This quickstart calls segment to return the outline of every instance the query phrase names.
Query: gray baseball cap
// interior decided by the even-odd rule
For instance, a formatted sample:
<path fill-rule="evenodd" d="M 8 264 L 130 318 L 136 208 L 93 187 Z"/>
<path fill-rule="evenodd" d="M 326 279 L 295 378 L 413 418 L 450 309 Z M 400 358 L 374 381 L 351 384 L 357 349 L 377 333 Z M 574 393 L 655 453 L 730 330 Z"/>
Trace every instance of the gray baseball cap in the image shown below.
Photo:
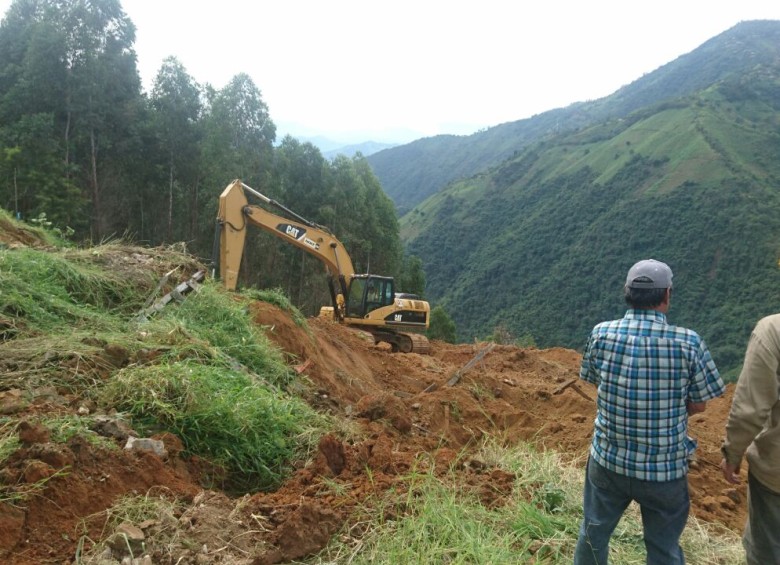
<path fill-rule="evenodd" d="M 625 286 L 629 288 L 646 289 L 663 289 L 672 287 L 672 281 L 673 273 L 667 264 L 653 259 L 646 259 L 638 262 L 631 267 L 628 273 Z"/>

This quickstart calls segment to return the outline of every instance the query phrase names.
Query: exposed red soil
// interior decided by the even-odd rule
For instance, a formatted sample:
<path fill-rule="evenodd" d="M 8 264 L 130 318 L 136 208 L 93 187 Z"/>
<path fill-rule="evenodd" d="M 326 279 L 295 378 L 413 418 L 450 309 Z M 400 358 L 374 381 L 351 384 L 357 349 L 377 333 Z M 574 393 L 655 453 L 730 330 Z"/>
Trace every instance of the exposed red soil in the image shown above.
<path fill-rule="evenodd" d="M 21 226 L 0 216 L 0 244 L 10 248 L 21 247 L 46 247 L 40 231 L 29 229 Z"/>
<path fill-rule="evenodd" d="M 446 381 L 476 356 L 487 344 L 452 345 L 433 341 L 431 355 L 394 354 L 383 344 L 375 345 L 370 336 L 319 318 L 310 319 L 308 331 L 294 324 L 289 316 L 272 305 L 255 302 L 251 313 L 311 385 L 306 389 L 309 402 L 317 408 L 354 420 L 365 433 L 360 440 L 343 440 L 336 432 L 323 438 L 316 458 L 300 469 L 276 491 L 232 499 L 220 493 L 203 490 L 199 483 L 198 462 L 177 457 L 176 438 L 164 438 L 170 454 L 166 461 L 154 455 L 101 450 L 77 440 L 65 445 L 55 445 L 35 426 L 23 426 L 24 447 L 10 458 L 1 479 L 30 484 L 69 465 L 69 474 L 51 477 L 42 493 L 20 507 L 0 502 L 0 560 L 11 565 L 74 562 L 80 538 L 97 541 L 105 534 L 105 510 L 121 496 L 132 493 L 165 493 L 185 504 L 178 525 L 192 542 L 187 550 L 155 556 L 154 563 L 285 563 L 321 550 L 332 536 L 342 534 L 356 523 L 355 512 L 373 496 L 404 487 L 400 477 L 413 468 L 433 468 L 442 474 L 452 470 L 489 505 L 501 504 L 502 497 L 511 492 L 514 476 L 469 458 L 469 448 L 487 436 L 496 436 L 508 445 L 523 440 L 560 452 L 581 465 L 586 459 L 596 405 L 568 383 L 577 379 L 580 357 L 576 351 L 556 348 L 545 350 L 497 345 L 450 387 Z M 698 463 L 690 474 L 693 515 L 740 532 L 745 519 L 745 485 L 733 488 L 721 478 L 719 447 L 733 390 L 730 385 L 726 397 L 710 402 L 707 411 L 692 418 L 690 434 L 699 441 Z M 583 383 L 576 383 L 581 392 L 593 399 L 595 390 Z M 49 408 L 75 411 L 78 403 L 66 403 Z M 27 410 L 46 410 L 40 405 Z"/>

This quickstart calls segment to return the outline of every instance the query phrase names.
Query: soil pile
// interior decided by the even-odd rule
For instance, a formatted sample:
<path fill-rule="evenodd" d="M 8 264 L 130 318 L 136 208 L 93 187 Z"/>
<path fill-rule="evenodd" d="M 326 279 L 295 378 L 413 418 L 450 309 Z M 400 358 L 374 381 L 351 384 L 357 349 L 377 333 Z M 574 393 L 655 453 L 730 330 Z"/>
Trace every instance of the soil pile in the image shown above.
<path fill-rule="evenodd" d="M 336 433 L 323 437 L 316 458 L 302 467 L 276 491 L 234 499 L 200 485 L 202 462 L 180 456 L 181 445 L 173 435 L 158 438 L 166 448 L 164 457 L 143 451 L 108 451 L 77 439 L 65 445 L 52 443 L 45 430 L 31 423 L 44 413 L 75 413 L 84 408 L 78 399 L 58 391 L 37 391 L 31 404 L 20 404 L 12 391 L 0 392 L 0 411 L 11 416 L 3 421 L 18 428 L 23 447 L 10 457 L 1 477 L 5 484 L 30 484 L 47 479 L 45 488 L 22 507 L 0 501 L 0 560 L 12 564 L 68 563 L 108 533 L 106 509 L 126 494 L 177 500 L 178 511 L 148 523 L 125 525 L 122 542 L 166 532 L 171 541 L 167 553 L 155 555 L 154 563 L 284 563 L 320 550 L 334 534 L 348 532 L 357 523 L 355 511 L 374 495 L 402 486 L 399 477 L 415 467 L 462 474 L 464 484 L 478 492 L 486 504 L 497 504 L 512 490 L 513 476 L 468 457 L 468 450 L 487 435 L 498 437 L 508 445 L 523 440 L 560 452 L 584 465 L 595 414 L 595 390 L 577 380 L 580 354 L 564 349 L 541 350 L 483 343 L 453 345 L 433 341 L 431 355 L 393 354 L 385 344 L 374 344 L 371 336 L 319 318 L 310 319 L 306 330 L 274 306 L 259 302 L 252 305 L 252 317 L 287 354 L 304 382 L 307 399 L 315 407 L 350 419 L 361 428 L 360 439 L 344 440 Z M 706 412 L 692 418 L 690 434 L 699 441 L 698 460 L 690 474 L 693 515 L 741 531 L 745 518 L 745 487 L 731 488 L 719 475 L 719 447 L 733 391 L 732 385 L 724 398 L 710 402 Z"/>

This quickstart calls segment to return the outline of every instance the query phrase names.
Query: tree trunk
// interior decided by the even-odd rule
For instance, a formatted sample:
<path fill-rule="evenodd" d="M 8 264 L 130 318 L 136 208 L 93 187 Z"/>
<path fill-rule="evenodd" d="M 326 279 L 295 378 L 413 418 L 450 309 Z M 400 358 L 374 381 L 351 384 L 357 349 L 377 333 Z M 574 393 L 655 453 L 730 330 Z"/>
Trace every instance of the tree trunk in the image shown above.
<path fill-rule="evenodd" d="M 199 178 L 196 178 L 191 190 L 190 213 L 190 222 L 189 237 L 190 241 L 197 241 L 198 234 L 199 188 Z"/>
<path fill-rule="evenodd" d="M 167 226 L 167 242 L 170 243 L 173 241 L 172 229 L 173 207 L 173 187 L 174 179 L 173 166 L 172 161 L 169 165 L 169 194 Z"/>
<path fill-rule="evenodd" d="M 101 215 L 102 210 L 101 201 L 101 194 L 100 187 L 98 183 L 97 164 L 98 160 L 97 156 L 98 150 L 96 137 L 94 127 L 90 128 L 90 147 L 92 196 L 93 204 L 93 213 L 94 217 L 93 224 L 93 231 L 95 239 L 99 241 L 103 234 L 103 223 Z"/>
<path fill-rule="evenodd" d="M 72 112 L 68 111 L 66 120 L 64 136 L 65 152 L 64 160 L 65 164 L 65 170 L 66 178 L 70 179 L 69 154 L 69 138 L 71 118 L 71 113 Z"/>
<path fill-rule="evenodd" d="M 72 114 L 71 105 L 72 99 L 70 89 L 70 87 L 67 87 L 65 95 L 65 100 L 66 118 L 64 136 L 65 156 L 64 154 L 65 172 L 66 178 L 70 180 L 69 139 Z M 68 78 L 68 83 L 70 83 L 72 77 L 70 68 L 67 72 Z"/>
<path fill-rule="evenodd" d="M 14 167 L 13 172 L 14 199 L 14 207 L 15 217 L 17 220 L 21 219 L 21 215 L 19 210 L 18 197 L 17 171 L 18 171 L 17 167 Z"/>
<path fill-rule="evenodd" d="M 140 209 L 140 228 L 141 240 L 145 239 L 145 206 L 144 208 L 145 200 L 143 194 L 141 194 L 140 199 L 140 203 L 139 207 Z"/>

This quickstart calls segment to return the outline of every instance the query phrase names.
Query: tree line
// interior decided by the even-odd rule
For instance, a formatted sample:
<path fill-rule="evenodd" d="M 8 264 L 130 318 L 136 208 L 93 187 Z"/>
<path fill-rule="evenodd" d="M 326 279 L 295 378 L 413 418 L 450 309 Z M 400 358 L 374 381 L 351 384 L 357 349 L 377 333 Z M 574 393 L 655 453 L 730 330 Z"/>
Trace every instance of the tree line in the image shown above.
<path fill-rule="evenodd" d="M 306 218 L 331 228 L 350 252 L 356 269 L 399 277 L 407 292 L 422 292 L 425 283 L 419 258 L 404 257 L 395 209 L 363 155 L 326 160 L 316 147 L 288 136 L 277 142 L 275 125 L 259 88 L 248 74 L 237 74 L 223 88 L 198 83 L 175 56 L 165 58 L 148 93 L 142 90 L 134 48 L 136 28 L 117 0 L 14 0 L 0 25 L 0 205 L 26 221 L 44 218 L 56 228 L 67 229 L 76 240 L 96 243 L 113 238 L 128 238 L 151 247 L 183 241 L 194 255 L 211 257 L 219 193 L 236 177 Z M 301 251 L 274 241 L 260 232 L 248 239 L 242 274 L 242 284 L 280 287 L 304 310 L 313 311 L 327 301 L 327 292 L 317 275 L 323 267 Z"/>

